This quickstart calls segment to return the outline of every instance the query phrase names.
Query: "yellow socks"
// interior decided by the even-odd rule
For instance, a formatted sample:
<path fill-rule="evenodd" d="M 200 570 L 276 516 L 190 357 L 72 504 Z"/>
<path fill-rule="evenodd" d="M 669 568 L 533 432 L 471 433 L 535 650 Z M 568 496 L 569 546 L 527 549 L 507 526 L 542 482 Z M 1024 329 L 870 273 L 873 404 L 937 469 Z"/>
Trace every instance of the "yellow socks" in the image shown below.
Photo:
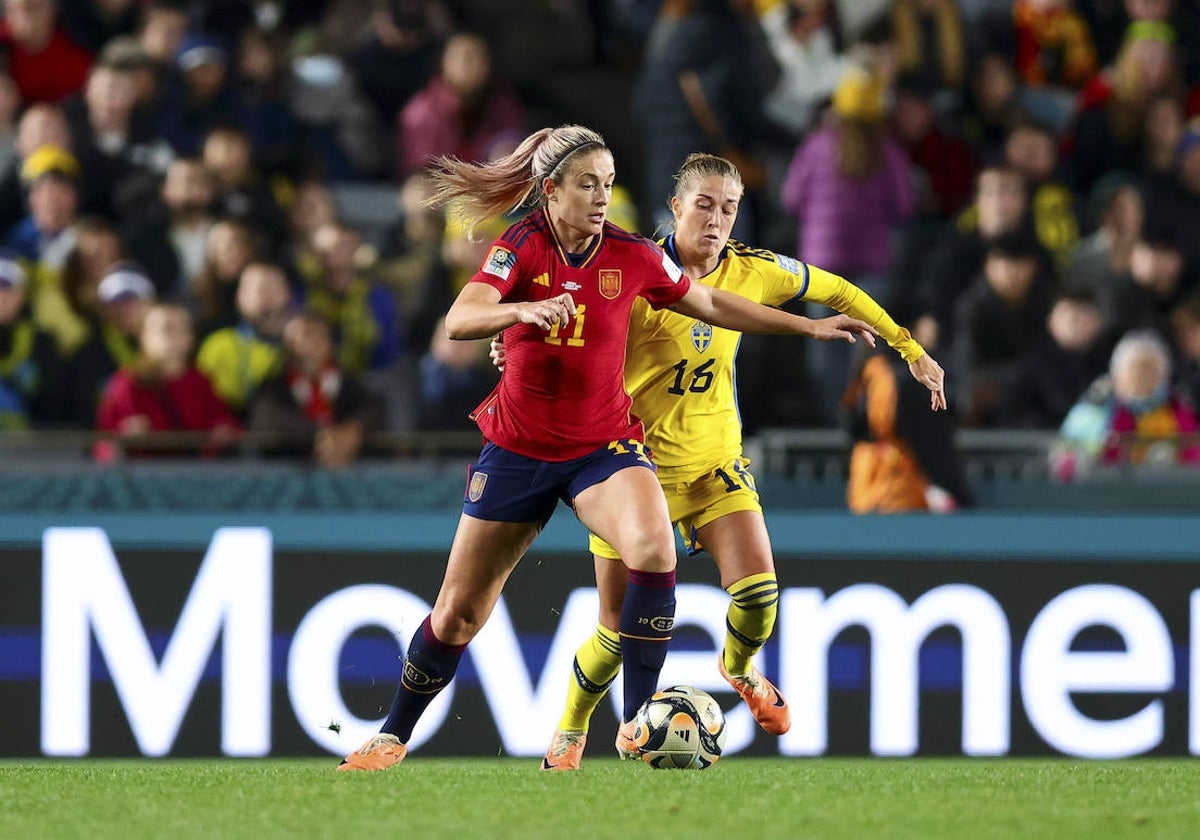
<path fill-rule="evenodd" d="M 577 651 L 573 666 L 574 675 L 569 684 L 566 708 L 558 726 L 560 730 L 587 731 L 591 715 L 607 691 L 620 669 L 622 661 L 620 640 L 617 632 L 598 625 L 594 634 Z"/>
<path fill-rule="evenodd" d="M 770 636 L 776 619 L 779 594 L 776 576 L 772 571 L 745 577 L 726 588 L 732 599 L 727 614 L 727 632 L 723 654 L 723 663 L 727 673 L 737 676 L 748 674 L 751 666 L 750 660 L 762 647 Z"/>

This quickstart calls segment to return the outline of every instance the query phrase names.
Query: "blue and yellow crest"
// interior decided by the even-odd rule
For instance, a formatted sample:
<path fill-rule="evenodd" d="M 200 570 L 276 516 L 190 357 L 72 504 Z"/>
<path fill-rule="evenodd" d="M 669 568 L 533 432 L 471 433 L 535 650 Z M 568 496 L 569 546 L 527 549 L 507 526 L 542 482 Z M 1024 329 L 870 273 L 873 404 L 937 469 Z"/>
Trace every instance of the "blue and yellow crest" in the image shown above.
<path fill-rule="evenodd" d="M 704 352 L 710 345 L 712 338 L 713 330 L 712 326 L 702 321 L 698 320 L 693 325 L 691 331 L 691 338 L 693 345 L 698 352 Z"/>

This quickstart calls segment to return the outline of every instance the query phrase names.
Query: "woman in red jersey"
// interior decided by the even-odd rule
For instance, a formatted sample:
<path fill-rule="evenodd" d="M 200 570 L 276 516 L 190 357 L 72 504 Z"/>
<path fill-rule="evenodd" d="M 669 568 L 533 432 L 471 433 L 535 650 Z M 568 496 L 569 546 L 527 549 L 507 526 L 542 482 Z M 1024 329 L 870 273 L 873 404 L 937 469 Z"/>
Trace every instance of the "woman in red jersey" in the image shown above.
<path fill-rule="evenodd" d="M 656 244 L 605 221 L 615 174 L 613 157 L 600 134 L 580 126 L 562 126 L 532 133 L 506 158 L 482 165 L 443 158 L 435 174 L 434 203 L 453 202 L 468 223 L 522 207 L 537 208 L 495 240 L 481 268 L 464 287 L 446 315 L 445 327 L 451 339 L 477 339 L 503 332 L 507 355 L 501 383 L 473 414 L 485 437 L 485 446 L 469 474 L 463 510 L 434 608 L 413 636 L 392 708 L 379 733 L 342 761 L 341 770 L 383 770 L 402 760 L 413 729 L 430 701 L 451 681 L 466 645 L 486 622 L 508 577 L 562 499 L 583 524 L 618 552 L 630 572 L 618 624 L 625 671 L 623 722 L 618 729 L 617 750 L 626 758 L 637 753 L 631 737 L 634 712 L 655 689 L 675 617 L 675 546 L 667 503 L 644 445 L 642 423 L 633 415 L 622 377 L 631 309 L 636 298 L 714 325 L 745 332 L 805 335 L 819 340 L 874 341 L 875 330 L 865 322 L 843 315 L 817 320 L 796 316 L 690 280 Z"/>

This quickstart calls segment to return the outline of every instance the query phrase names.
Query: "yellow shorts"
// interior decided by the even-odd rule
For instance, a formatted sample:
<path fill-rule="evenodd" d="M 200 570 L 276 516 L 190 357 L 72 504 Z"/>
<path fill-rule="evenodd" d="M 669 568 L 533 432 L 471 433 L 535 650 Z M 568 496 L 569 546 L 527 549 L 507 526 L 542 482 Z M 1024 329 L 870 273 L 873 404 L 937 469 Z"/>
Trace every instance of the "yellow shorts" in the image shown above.
<path fill-rule="evenodd" d="M 660 469 L 658 477 L 663 487 L 672 521 L 683 537 L 689 556 L 702 550 L 696 535 L 697 530 L 720 517 L 739 511 L 751 511 L 761 513 L 762 509 L 753 477 L 748 470 L 750 460 L 739 456 L 705 473 L 682 480 L 673 479 L 669 472 Z M 606 542 L 594 534 L 589 534 L 589 547 L 592 554 L 610 559 L 620 559 L 620 555 Z"/>

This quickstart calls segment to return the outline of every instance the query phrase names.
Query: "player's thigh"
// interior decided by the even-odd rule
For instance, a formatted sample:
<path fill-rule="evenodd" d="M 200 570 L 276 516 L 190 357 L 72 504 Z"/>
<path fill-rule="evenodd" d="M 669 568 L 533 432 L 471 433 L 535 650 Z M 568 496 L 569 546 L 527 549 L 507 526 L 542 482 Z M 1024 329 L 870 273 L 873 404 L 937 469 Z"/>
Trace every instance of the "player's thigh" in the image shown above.
<path fill-rule="evenodd" d="M 753 510 L 737 510 L 721 516 L 697 528 L 698 540 L 713 558 L 719 572 L 722 588 L 727 587 L 748 576 L 774 571 L 773 556 L 765 521 L 761 512 Z"/>
<path fill-rule="evenodd" d="M 509 576 L 538 533 L 539 523 L 520 523 L 482 520 L 462 514 L 450 552 L 442 585 L 435 603 L 433 621 L 435 634 L 447 644 L 460 644 L 470 640 L 487 619 L 495 605 Z"/>
<path fill-rule="evenodd" d="M 630 466 L 613 473 L 605 479 L 578 492 L 573 499 L 575 511 L 583 524 L 612 547 L 630 568 L 648 571 L 668 571 L 674 567 L 675 554 L 673 533 L 665 498 L 654 471 L 644 466 Z"/>

